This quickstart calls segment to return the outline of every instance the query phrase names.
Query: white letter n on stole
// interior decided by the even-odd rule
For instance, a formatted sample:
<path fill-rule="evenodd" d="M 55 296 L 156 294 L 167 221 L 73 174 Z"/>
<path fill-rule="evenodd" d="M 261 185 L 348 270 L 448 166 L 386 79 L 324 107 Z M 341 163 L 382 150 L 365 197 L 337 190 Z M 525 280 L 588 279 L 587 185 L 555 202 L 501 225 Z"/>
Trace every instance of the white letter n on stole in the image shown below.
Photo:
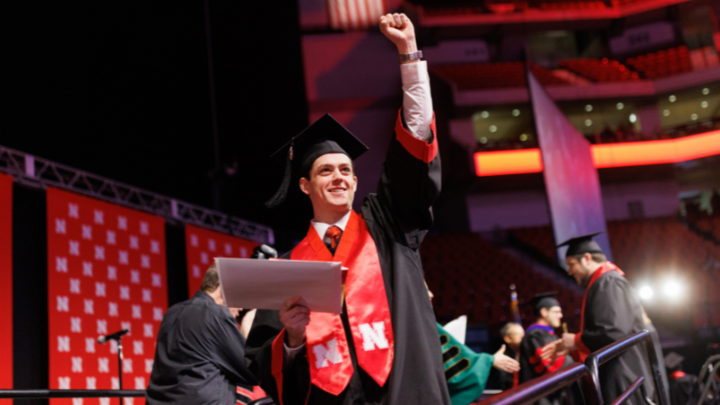
<path fill-rule="evenodd" d="M 381 349 L 385 349 L 389 348 L 389 344 L 385 335 L 384 322 L 375 322 L 371 325 L 367 323 L 358 325 L 363 338 L 363 349 L 366 351 L 372 351 L 377 348 Z"/>
<path fill-rule="evenodd" d="M 328 362 L 333 364 L 337 364 L 342 363 L 342 356 L 339 352 L 337 348 L 337 340 L 338 339 L 334 338 L 327 342 L 327 347 L 322 344 L 317 344 L 312 347 L 312 351 L 314 352 L 316 359 L 316 368 L 319 369 L 324 368 L 329 366 Z"/>

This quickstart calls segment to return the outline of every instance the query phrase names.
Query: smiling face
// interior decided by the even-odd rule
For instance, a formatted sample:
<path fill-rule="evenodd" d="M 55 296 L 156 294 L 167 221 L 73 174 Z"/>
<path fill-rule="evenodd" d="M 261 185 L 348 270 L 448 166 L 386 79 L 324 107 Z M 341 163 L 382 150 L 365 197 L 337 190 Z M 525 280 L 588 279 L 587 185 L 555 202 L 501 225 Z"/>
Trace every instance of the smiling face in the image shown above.
<path fill-rule="evenodd" d="M 563 317 L 561 307 L 556 306 L 549 308 L 542 308 L 540 311 L 541 318 L 547 322 L 547 324 L 556 329 L 561 326 L 561 320 Z"/>
<path fill-rule="evenodd" d="M 568 267 L 568 274 L 574 278 L 579 285 L 586 287 L 588 284 L 593 274 L 593 270 L 591 267 L 592 261 L 591 254 L 585 253 L 580 259 L 572 256 L 566 258 L 566 263 Z"/>
<path fill-rule="evenodd" d="M 319 157 L 314 161 L 307 178 L 300 178 L 300 189 L 310 197 L 315 215 L 315 220 L 332 223 L 333 221 L 324 218 L 345 214 L 351 209 L 357 187 L 357 179 L 354 175 L 352 161 L 347 155 L 340 153 L 329 153 Z"/>

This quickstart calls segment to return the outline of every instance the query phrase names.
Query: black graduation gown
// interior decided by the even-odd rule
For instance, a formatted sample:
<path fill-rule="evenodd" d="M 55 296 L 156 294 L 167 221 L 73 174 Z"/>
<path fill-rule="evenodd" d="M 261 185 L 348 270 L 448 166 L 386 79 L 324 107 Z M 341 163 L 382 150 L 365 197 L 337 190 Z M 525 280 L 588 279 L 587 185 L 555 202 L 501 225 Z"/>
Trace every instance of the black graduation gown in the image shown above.
<path fill-rule="evenodd" d="M 493 386 L 489 381 L 488 388 L 494 388 L 499 389 L 505 391 L 513 388 L 514 381 L 515 375 L 513 373 L 506 372 L 493 367 L 491 370 L 490 379 L 495 381 L 497 383 Z M 519 360 L 519 352 L 517 355 L 511 348 L 507 348 L 504 354 L 514 359 Z"/>
<path fill-rule="evenodd" d="M 585 305 L 584 320 L 581 341 L 592 353 L 608 345 L 645 329 L 639 297 L 628 281 L 616 271 L 610 271 L 600 276 L 590 287 Z M 643 345 L 637 345 L 599 368 L 599 376 L 604 402 L 611 403 L 619 396 L 641 375 L 645 377 L 644 384 L 649 395 L 654 396 L 654 383 Z M 624 404 L 633 405 L 645 405 L 639 390 Z"/>
<path fill-rule="evenodd" d="M 679 373 L 675 372 L 669 380 L 669 388 L 671 405 L 688 405 L 688 403 L 693 397 L 693 393 L 697 385 L 697 376 L 685 374 L 681 372 Z M 695 399 L 694 403 L 696 403 L 698 399 Z M 696 396 L 700 396 L 697 393 Z"/>
<path fill-rule="evenodd" d="M 665 364 L 664 357 L 660 340 L 659 335 L 657 330 L 652 323 L 645 324 L 645 329 L 650 333 L 657 358 L 658 359 L 661 377 L 666 394 L 669 399 L 670 396 L 669 385 L 669 381 Z"/>
<path fill-rule="evenodd" d="M 558 337 L 541 328 L 534 328 L 530 327 L 526 333 L 520 345 L 520 368 L 519 376 L 520 383 L 523 383 L 546 374 L 568 366 L 573 363 L 572 359 L 568 354 L 563 358 L 550 362 L 545 366 L 539 356 L 539 349 L 548 344 L 558 340 Z M 566 395 L 565 390 L 560 390 L 534 403 L 539 405 L 560 404 L 566 403 Z"/>
<path fill-rule="evenodd" d="M 424 282 L 423 270 L 418 249 L 433 220 L 431 205 L 439 193 L 441 181 L 440 158 L 437 153 L 428 164 L 418 156 L 419 147 L 412 153 L 405 148 L 409 134 L 398 121 L 396 135 L 391 142 L 376 193 L 368 195 L 364 200 L 361 211 L 377 249 L 390 311 L 395 342 L 394 357 L 391 374 L 383 387 L 378 386 L 357 364 L 354 346 L 346 314 L 341 316 L 349 345 L 354 372 L 346 389 L 338 396 L 333 396 L 314 386 L 310 388 L 308 404 L 354 404 L 450 404 L 443 368 L 442 354 L 435 318 Z M 271 373 L 272 341 L 283 328 L 277 312 L 258 310 L 246 344 L 247 357 L 251 360 L 250 366 L 261 381 L 261 387 L 279 404 L 276 382 Z M 283 371 L 283 405 L 304 404 L 310 384 L 310 376 L 306 350 L 304 348 Z M 397 139 L 405 136 L 405 144 Z"/>
<path fill-rule="evenodd" d="M 235 320 L 226 307 L 217 305 L 207 293 L 198 290 L 192 299 L 173 305 L 164 316 L 158 334 L 154 362 L 146 395 L 146 404 L 151 405 L 164 404 L 221 405 L 236 404 L 236 384 L 255 384 L 255 378 L 247 369 L 244 351 L 244 339 L 239 331 Z"/>

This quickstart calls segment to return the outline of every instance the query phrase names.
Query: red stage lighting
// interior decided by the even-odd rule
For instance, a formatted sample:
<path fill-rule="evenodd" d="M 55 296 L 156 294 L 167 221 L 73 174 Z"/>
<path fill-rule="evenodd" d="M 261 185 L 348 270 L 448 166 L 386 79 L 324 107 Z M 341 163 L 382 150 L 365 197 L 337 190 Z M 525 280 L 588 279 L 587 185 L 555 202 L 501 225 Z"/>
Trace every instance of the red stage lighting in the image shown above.
<path fill-rule="evenodd" d="M 720 154 L 720 130 L 676 139 L 610 144 L 590 145 L 595 168 L 606 168 L 675 163 Z M 492 152 L 477 152 L 474 156 L 476 168 L 476 173 L 479 177 L 512 174 L 533 173 L 542 172 L 542 163 L 539 149 L 524 149 Z"/>
<path fill-rule="evenodd" d="M 476 170 L 476 174 L 481 177 L 486 176 L 526 173 L 533 173 L 542 172 L 543 168 L 541 157 L 539 149 L 526 149 L 519 150 L 488 152 L 479 152 L 474 154 Z"/>

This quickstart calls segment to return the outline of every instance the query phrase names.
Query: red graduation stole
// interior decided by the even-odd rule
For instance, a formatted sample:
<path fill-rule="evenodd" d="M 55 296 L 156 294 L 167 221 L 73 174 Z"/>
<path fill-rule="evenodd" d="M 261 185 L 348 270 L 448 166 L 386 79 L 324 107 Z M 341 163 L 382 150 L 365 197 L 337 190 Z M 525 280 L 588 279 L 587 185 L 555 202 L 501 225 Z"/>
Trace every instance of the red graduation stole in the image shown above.
<path fill-rule="evenodd" d="M 584 317 L 587 298 L 590 288 L 602 275 L 611 271 L 617 271 L 622 276 L 624 276 L 624 272 L 611 262 L 607 261 L 596 270 L 586 288 L 583 300 L 581 316 L 581 332 L 575 335 L 575 340 L 580 361 L 584 363 L 585 360 L 591 353 L 590 349 L 585 346 L 582 342 L 581 337 L 582 330 L 584 329 Z"/>
<path fill-rule="evenodd" d="M 380 386 L 384 385 L 392 368 L 394 345 L 392 323 L 379 260 L 375 244 L 362 217 L 352 211 L 334 258 L 312 225 L 306 237 L 293 249 L 290 258 L 294 260 L 323 261 L 340 261 L 348 270 L 345 285 L 345 303 L 358 363 Z M 340 315 L 313 312 L 306 333 L 306 346 L 312 384 L 333 395 L 339 395 L 346 388 L 353 374 L 353 369 L 348 344 Z M 283 331 L 274 342 L 272 372 L 278 384 L 279 395 L 282 399 L 282 347 Z"/>

